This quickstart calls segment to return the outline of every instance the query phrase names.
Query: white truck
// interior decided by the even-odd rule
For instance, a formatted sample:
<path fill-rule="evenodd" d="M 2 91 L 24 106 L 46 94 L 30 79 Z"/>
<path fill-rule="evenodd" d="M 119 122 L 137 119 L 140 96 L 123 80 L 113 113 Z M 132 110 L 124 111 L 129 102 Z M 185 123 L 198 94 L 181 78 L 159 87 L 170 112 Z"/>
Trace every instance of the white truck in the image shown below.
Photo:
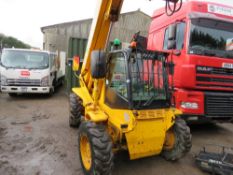
<path fill-rule="evenodd" d="M 15 96 L 19 93 L 36 93 L 53 94 L 55 87 L 62 84 L 64 82 L 65 72 L 65 68 L 66 56 L 65 52 L 61 52 L 53 53 L 45 51 L 38 51 L 26 49 L 3 49 L 1 57 L 0 65 L 1 79 L 1 91 L 7 93 L 11 96 Z"/>

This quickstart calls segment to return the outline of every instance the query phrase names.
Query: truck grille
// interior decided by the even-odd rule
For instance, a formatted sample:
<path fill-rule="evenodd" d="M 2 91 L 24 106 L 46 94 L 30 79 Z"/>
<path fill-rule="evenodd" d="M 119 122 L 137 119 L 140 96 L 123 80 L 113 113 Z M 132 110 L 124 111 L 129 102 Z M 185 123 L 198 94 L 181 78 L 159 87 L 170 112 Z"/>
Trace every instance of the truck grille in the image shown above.
<path fill-rule="evenodd" d="M 38 79 L 7 79 L 7 84 L 10 86 L 39 86 L 41 85 L 41 81 Z"/>
<path fill-rule="evenodd" d="M 196 77 L 197 84 L 196 85 L 200 87 L 209 87 L 224 88 L 228 88 L 232 89 L 233 87 L 233 69 L 221 68 L 212 67 L 204 66 L 197 66 L 196 69 L 196 74 L 200 74 Z M 213 77 L 206 77 L 204 74 L 208 75 L 212 75 Z M 224 78 L 219 78 L 220 75 L 224 76 Z M 219 77 L 214 77 L 215 76 L 217 76 Z M 210 83 L 212 84 L 207 84 Z M 200 75 L 201 74 L 203 75 Z"/>
<path fill-rule="evenodd" d="M 207 116 L 214 117 L 233 117 L 233 93 L 211 93 L 207 92 L 209 93 L 205 93 L 205 112 Z"/>
<path fill-rule="evenodd" d="M 214 67 L 202 66 L 197 66 L 196 71 L 197 74 L 203 74 L 220 75 L 229 76 L 233 76 L 233 69 L 221 68 Z"/>
<path fill-rule="evenodd" d="M 197 76 L 196 79 L 198 81 L 212 82 L 216 82 L 229 83 L 233 83 L 233 79 L 218 78 L 207 77 L 203 77 Z"/>

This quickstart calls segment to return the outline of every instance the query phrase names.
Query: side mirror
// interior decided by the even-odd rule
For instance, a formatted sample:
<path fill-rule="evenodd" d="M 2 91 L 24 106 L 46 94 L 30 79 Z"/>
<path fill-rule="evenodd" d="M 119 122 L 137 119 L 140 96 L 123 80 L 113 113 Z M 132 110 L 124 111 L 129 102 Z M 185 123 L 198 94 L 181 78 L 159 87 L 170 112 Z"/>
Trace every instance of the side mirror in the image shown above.
<path fill-rule="evenodd" d="M 74 56 L 73 60 L 72 69 L 74 72 L 78 71 L 79 70 L 80 60 L 79 56 Z"/>
<path fill-rule="evenodd" d="M 176 49 L 176 40 L 168 40 L 168 47 L 167 45 L 168 50 L 175 49 Z"/>
<path fill-rule="evenodd" d="M 96 51 L 92 51 L 91 56 L 91 74 L 94 79 L 98 79 L 105 78 L 106 74 L 106 53 L 104 51 L 98 50 L 94 50 Z"/>
<path fill-rule="evenodd" d="M 176 40 L 176 35 L 177 25 L 175 24 L 173 24 L 169 26 L 168 31 L 168 40 Z"/>
<path fill-rule="evenodd" d="M 168 31 L 168 47 L 169 51 L 171 49 L 176 49 L 176 35 L 177 25 L 175 24 L 173 24 L 169 26 Z"/>

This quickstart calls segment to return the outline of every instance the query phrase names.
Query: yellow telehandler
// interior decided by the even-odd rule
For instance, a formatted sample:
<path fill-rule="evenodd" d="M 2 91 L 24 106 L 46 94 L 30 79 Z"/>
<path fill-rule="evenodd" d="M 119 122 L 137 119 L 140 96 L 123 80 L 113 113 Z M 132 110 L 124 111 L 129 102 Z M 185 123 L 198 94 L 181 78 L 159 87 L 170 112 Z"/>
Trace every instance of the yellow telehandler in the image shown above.
<path fill-rule="evenodd" d="M 165 159 L 174 161 L 182 157 L 191 150 L 191 137 L 190 130 L 185 121 L 178 117 L 181 112 L 173 107 L 172 102 L 172 90 L 169 86 L 169 79 L 172 75 L 173 64 L 167 60 L 168 54 L 166 53 L 149 51 L 138 47 L 140 44 L 136 36 L 128 49 L 122 50 L 117 50 L 107 53 L 104 51 L 107 43 L 112 23 L 117 21 L 122 6 L 123 0 L 98 0 L 97 14 L 93 22 L 80 75 L 79 76 L 80 87 L 73 88 L 70 97 L 70 110 L 69 123 L 71 127 L 79 127 L 78 138 L 78 145 L 81 164 L 85 175 L 106 175 L 111 174 L 113 163 L 113 157 L 116 152 L 120 150 L 127 150 L 131 160 L 161 154 Z M 73 64 L 73 71 L 79 71 L 79 59 L 74 57 Z M 170 37 L 174 37 L 174 28 L 170 28 Z M 166 3 L 170 1 L 176 4 L 178 0 L 166 0 Z"/>

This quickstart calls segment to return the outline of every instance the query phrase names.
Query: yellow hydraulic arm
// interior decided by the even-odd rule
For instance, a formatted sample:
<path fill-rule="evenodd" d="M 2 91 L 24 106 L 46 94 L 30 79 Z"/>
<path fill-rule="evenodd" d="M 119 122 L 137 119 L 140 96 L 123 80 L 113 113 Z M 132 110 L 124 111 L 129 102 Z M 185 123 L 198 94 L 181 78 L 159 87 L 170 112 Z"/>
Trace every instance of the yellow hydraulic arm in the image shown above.
<path fill-rule="evenodd" d="M 82 67 L 81 74 L 85 83 L 90 91 L 93 84 L 93 81 L 91 77 L 90 68 L 90 62 L 91 52 L 94 50 L 103 50 L 105 47 L 110 30 L 111 26 L 111 23 L 117 21 L 120 13 L 123 1 L 124 0 L 97 0 L 99 1 L 97 9 L 98 14 L 96 16 L 93 20 L 93 22 L 89 38 L 85 55 L 84 60 Z"/>
<path fill-rule="evenodd" d="M 92 96 L 94 99 L 94 94 L 93 87 L 94 81 L 91 76 L 90 66 L 90 62 L 91 52 L 94 50 L 104 50 L 107 42 L 111 27 L 112 23 L 117 21 L 121 10 L 122 6 L 124 0 L 98 0 L 97 9 L 97 13 L 94 18 L 93 21 L 85 54 L 84 60 L 81 71 L 80 81 L 83 82 L 88 89 L 89 93 L 93 95 Z M 175 3 L 175 4 L 179 1 L 180 1 L 182 5 L 182 0 L 164 0 L 166 1 L 166 9 L 168 8 L 169 2 Z M 169 6 L 170 11 L 172 7 Z M 174 8 L 173 13 L 176 9 Z M 100 86 L 98 85 L 96 84 L 96 86 Z"/>

